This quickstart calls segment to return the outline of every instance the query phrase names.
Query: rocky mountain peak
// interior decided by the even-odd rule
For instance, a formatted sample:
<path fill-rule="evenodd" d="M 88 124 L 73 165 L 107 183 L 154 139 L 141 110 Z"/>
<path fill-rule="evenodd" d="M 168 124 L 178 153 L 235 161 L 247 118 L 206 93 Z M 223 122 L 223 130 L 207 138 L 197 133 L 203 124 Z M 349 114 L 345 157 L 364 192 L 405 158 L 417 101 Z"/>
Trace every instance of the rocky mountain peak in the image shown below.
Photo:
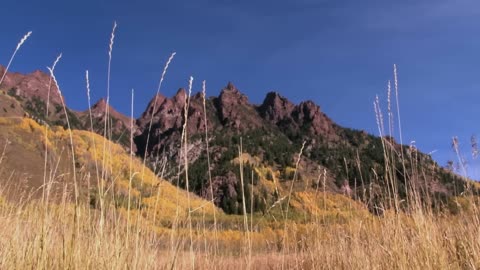
<path fill-rule="evenodd" d="M 219 98 L 221 103 L 225 105 L 245 104 L 249 104 L 248 98 L 247 96 L 240 92 L 238 88 L 231 82 L 229 82 L 225 88 L 223 88 L 220 94 Z"/>
<path fill-rule="evenodd" d="M 100 98 L 90 109 L 92 116 L 96 121 L 101 122 L 105 121 L 105 114 L 108 106 L 108 112 L 111 118 L 115 120 L 114 125 L 115 132 L 122 132 L 123 129 L 130 129 L 131 125 L 131 118 L 119 112 L 109 104 L 108 105 L 105 98 Z M 88 115 L 90 112 L 88 111 L 82 112 L 82 116 Z"/>
<path fill-rule="evenodd" d="M 318 105 L 317 105 L 312 101 L 308 101 L 302 102 L 293 110 L 292 115 L 295 122 L 302 126 L 307 126 L 310 133 L 314 135 L 320 135 L 328 140 L 332 141 L 336 141 L 339 139 L 334 122 L 323 113 Z"/>
<path fill-rule="evenodd" d="M 262 126 L 261 125 L 262 120 L 259 116 L 254 106 L 250 104 L 247 96 L 241 93 L 230 81 L 225 88 L 221 92 L 219 97 L 215 101 L 219 117 L 221 121 L 224 125 L 230 126 L 239 130 L 244 130 Z"/>
<path fill-rule="evenodd" d="M 187 95 L 188 95 L 186 89 L 184 88 L 180 88 L 180 90 L 179 88 L 173 98 L 174 103 L 181 105 L 182 108 L 184 106 Z"/>
<path fill-rule="evenodd" d="M 50 80 L 50 75 L 40 70 L 36 70 L 34 71 L 30 74 L 31 76 L 36 78 L 40 80 Z"/>
<path fill-rule="evenodd" d="M 262 104 L 259 108 L 259 111 L 262 117 L 276 124 L 280 121 L 291 116 L 292 112 L 296 106 L 286 98 L 282 96 L 277 92 L 269 92 L 266 96 Z"/>
<path fill-rule="evenodd" d="M 162 104 L 166 101 L 167 98 L 161 94 L 158 94 L 153 97 L 148 104 L 146 109 L 142 116 L 142 117 L 147 116 L 151 116 L 157 113 L 160 106 Z M 154 110 L 155 108 L 155 112 Z"/>
<path fill-rule="evenodd" d="M 49 98 L 51 104 L 61 104 L 62 98 L 56 87 L 51 79 L 50 75 L 40 70 L 37 70 L 29 74 L 24 75 L 19 73 L 7 72 L 6 76 L 0 86 L 0 89 L 7 91 L 14 89 L 15 91 L 11 93 L 24 98 L 31 99 L 35 97 L 45 101 Z M 0 78 L 5 72 L 6 67 L 0 66 Z M 50 85 L 50 94 L 48 94 L 49 90 Z"/>
<path fill-rule="evenodd" d="M 301 102 L 297 107 L 296 111 L 298 118 L 298 119 L 302 119 L 304 121 L 313 121 L 314 119 L 322 117 L 322 113 L 319 106 L 314 103 L 315 102 L 308 100 L 310 101 Z"/>
<path fill-rule="evenodd" d="M 235 90 L 237 89 L 235 85 L 230 81 L 227 83 L 227 85 L 225 89 L 231 90 Z"/>
<path fill-rule="evenodd" d="M 96 102 L 92 107 L 92 111 L 99 111 L 103 112 L 105 111 L 107 106 L 107 102 L 105 98 L 102 98 Z"/>
<path fill-rule="evenodd" d="M 140 153 L 156 151 L 169 141 L 170 143 L 170 136 L 172 136 L 171 142 L 182 129 L 184 118 L 184 110 L 187 93 L 184 88 L 180 88 L 173 97 L 167 98 L 160 94 L 154 97 L 153 97 L 142 116 L 136 121 L 139 128 L 139 132 L 136 141 L 137 143 L 141 144 L 139 148 Z M 155 142 L 155 145 L 150 140 L 148 145 L 146 145 L 147 137 L 152 133 L 152 138 Z M 152 125 L 150 130 L 150 121 L 152 121 Z M 164 136 L 167 132 L 169 136 Z M 153 110 L 155 106 L 155 111 Z"/>

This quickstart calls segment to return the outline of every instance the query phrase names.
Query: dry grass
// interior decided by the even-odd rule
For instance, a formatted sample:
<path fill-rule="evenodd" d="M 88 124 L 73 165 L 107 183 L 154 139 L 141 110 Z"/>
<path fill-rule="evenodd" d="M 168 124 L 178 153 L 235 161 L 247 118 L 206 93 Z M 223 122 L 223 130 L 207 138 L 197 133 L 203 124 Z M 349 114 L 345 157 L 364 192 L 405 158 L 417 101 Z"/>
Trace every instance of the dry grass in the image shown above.
<path fill-rule="evenodd" d="M 203 232 L 201 224 L 195 228 L 194 251 L 196 269 L 245 269 L 248 265 L 252 269 L 282 269 L 317 269 L 478 269 L 480 265 L 480 241 L 480 226 L 476 212 L 464 212 L 454 218 L 421 212 L 417 212 L 410 215 L 388 213 L 382 218 L 353 218 L 344 224 L 325 224 L 313 222 L 308 224 L 290 224 L 288 234 L 290 239 L 287 254 L 282 254 L 285 249 L 281 230 L 276 231 L 266 228 L 261 233 L 252 233 L 252 255 L 250 265 L 242 255 L 242 234 L 231 231 L 219 232 L 221 242 L 218 256 L 214 256 L 213 231 Z M 66 192 L 63 202 L 45 205 L 34 202 L 28 203 L 10 203 L 2 201 L 0 209 L 0 222 L 5 225 L 0 232 L 0 269 L 172 269 L 191 269 L 189 225 L 185 223 L 175 232 L 179 240 L 174 248 L 175 256 L 171 252 L 169 230 L 156 230 L 146 226 L 141 228 L 139 238 L 127 237 L 127 223 L 125 217 L 115 213 L 115 208 L 107 211 L 103 233 L 99 233 L 99 211 L 93 211 L 87 204 L 77 207 L 79 222 L 75 221 L 75 206 L 68 201 Z M 75 237 L 76 225 L 80 231 L 80 237 Z M 47 229 L 41 235 L 42 227 Z"/>

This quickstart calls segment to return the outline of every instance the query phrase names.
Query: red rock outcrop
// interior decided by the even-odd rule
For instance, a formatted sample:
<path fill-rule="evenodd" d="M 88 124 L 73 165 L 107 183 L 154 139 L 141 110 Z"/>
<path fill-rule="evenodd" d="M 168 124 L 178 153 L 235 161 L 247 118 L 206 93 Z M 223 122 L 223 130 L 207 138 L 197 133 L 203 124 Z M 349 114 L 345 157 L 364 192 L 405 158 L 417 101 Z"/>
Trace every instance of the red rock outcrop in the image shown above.
<path fill-rule="evenodd" d="M 0 89 L 7 91 L 11 90 L 15 91 L 15 95 L 25 98 L 30 99 L 34 97 L 38 97 L 42 100 L 46 101 L 49 94 L 50 103 L 55 104 L 61 104 L 61 95 L 56 87 L 54 82 L 48 74 L 39 70 L 37 70 L 29 74 L 24 75 L 19 73 L 13 72 L 7 72 L 7 73 L 3 81 L 0 85 Z M 5 67 L 0 66 L 0 79 L 5 72 Z M 49 92 L 49 85 L 50 87 L 50 95 Z"/>

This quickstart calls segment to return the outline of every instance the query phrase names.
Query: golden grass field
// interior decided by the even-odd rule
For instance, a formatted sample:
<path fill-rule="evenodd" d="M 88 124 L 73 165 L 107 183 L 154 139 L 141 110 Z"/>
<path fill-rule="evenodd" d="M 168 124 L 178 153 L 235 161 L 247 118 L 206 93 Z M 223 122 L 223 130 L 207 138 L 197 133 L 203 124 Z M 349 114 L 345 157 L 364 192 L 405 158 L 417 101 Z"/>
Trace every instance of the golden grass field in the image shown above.
<path fill-rule="evenodd" d="M 239 230 L 219 230 L 215 236 L 211 226 L 198 220 L 193 227 L 193 242 L 188 236 L 188 227 L 184 219 L 171 229 L 153 228 L 148 220 L 132 214 L 134 222 L 127 224 L 126 214 L 111 208 L 105 211 L 103 222 L 99 212 L 84 204 L 76 206 L 64 200 L 58 203 L 51 202 L 46 204 L 36 201 L 15 204 L 2 201 L 0 209 L 0 220 L 3 225 L 0 234 L 0 269 L 7 269 L 479 269 L 480 227 L 477 210 L 469 209 L 455 216 L 436 215 L 420 209 L 408 214 L 397 214 L 390 212 L 381 218 L 372 216 L 356 217 L 340 222 L 323 223 L 321 219 L 304 224 L 288 223 L 287 230 L 288 240 L 283 239 L 284 228 L 276 229 L 266 228 L 250 233 Z"/>

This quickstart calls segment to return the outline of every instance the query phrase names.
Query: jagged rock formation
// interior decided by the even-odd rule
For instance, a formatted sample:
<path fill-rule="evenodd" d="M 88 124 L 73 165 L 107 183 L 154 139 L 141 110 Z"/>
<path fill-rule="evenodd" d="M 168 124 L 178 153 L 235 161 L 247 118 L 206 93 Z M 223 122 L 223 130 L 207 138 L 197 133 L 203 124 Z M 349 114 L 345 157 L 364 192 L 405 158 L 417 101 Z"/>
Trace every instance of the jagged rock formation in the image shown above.
<path fill-rule="evenodd" d="M 295 105 L 287 99 L 276 92 L 269 92 L 266 96 L 262 104 L 258 109 L 262 117 L 267 120 L 277 125 L 286 119 L 291 119 L 292 114 L 295 108 Z"/>
<path fill-rule="evenodd" d="M 331 119 L 328 118 L 320 109 L 320 107 L 311 101 L 302 102 L 298 105 L 295 105 L 286 98 L 275 92 L 270 92 L 267 95 L 262 105 L 257 109 L 262 117 L 266 120 L 276 125 L 280 128 L 289 130 L 293 132 L 298 131 L 303 129 L 306 133 L 314 137 L 319 136 L 328 141 L 339 141 L 338 129 Z"/>
<path fill-rule="evenodd" d="M 295 190 L 317 188 L 325 183 L 325 190 L 355 196 L 366 191 L 366 185 L 370 185 L 371 197 L 379 196 L 386 181 L 383 163 L 383 148 L 381 139 L 361 131 L 340 127 L 321 111 L 320 107 L 310 100 L 295 105 L 286 98 L 275 92 L 269 92 L 261 105 L 251 104 L 246 96 L 230 82 L 218 96 L 206 100 L 207 114 L 207 123 L 209 130 L 210 153 L 212 160 L 212 181 L 208 180 L 204 131 L 206 126 L 203 114 L 203 97 L 199 93 L 190 98 L 187 127 L 190 171 L 189 182 L 191 190 L 206 198 L 210 198 L 212 189 L 216 204 L 228 212 L 235 213 L 239 211 L 240 186 L 238 160 L 238 148 L 241 143 L 244 151 L 249 156 L 244 174 L 249 176 L 254 183 L 254 196 L 271 203 L 279 198 L 283 186 L 292 180 L 296 158 L 303 142 L 307 143 L 297 174 L 299 185 Z M 161 96 L 154 97 L 138 121 L 139 131 L 135 141 L 141 156 L 146 155 L 152 166 L 160 159 L 166 158 L 170 164 L 167 174 L 172 180 L 184 185 L 184 175 L 177 179 L 179 164 L 181 160 L 180 142 L 184 119 L 184 110 L 187 98 L 185 90 L 181 89 L 172 99 Z M 428 185 L 439 191 L 438 183 L 444 187 L 443 191 L 457 189 L 460 182 L 444 172 L 435 172 L 429 169 L 426 177 L 432 180 Z M 397 156 L 403 148 L 406 153 L 409 147 L 401 146 L 390 139 L 384 139 Z M 421 159 L 425 166 L 433 166 L 434 162 L 427 155 L 422 155 Z M 412 177 L 399 172 L 398 179 Z M 271 190 L 272 180 L 277 186 L 277 190 Z M 405 190 L 400 182 L 398 189 Z M 323 174 L 322 184 L 318 179 Z M 151 120 L 153 126 L 149 130 Z M 256 207 L 262 204 L 258 201 Z"/>
<path fill-rule="evenodd" d="M 214 99 L 214 103 L 216 108 L 219 119 L 224 126 L 243 131 L 258 128 L 262 125 L 262 120 L 256 112 L 256 107 L 249 103 L 247 96 L 243 95 L 230 81 L 227 86 L 222 90 L 220 96 Z"/>

